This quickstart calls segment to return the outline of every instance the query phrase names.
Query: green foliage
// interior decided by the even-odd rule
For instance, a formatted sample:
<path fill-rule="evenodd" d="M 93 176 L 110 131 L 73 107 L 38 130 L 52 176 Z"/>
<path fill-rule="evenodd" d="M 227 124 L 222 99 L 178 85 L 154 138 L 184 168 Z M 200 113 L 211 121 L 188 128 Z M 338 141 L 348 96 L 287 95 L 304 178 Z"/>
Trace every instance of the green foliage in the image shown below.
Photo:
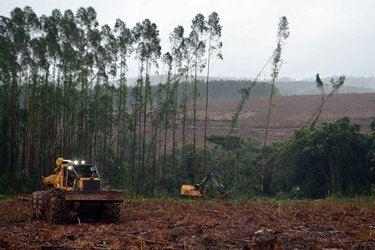
<path fill-rule="evenodd" d="M 296 142 L 293 146 L 288 158 L 280 163 L 278 168 L 275 173 L 282 181 L 274 181 L 275 190 L 270 193 L 273 194 L 280 192 L 292 193 L 298 197 L 317 198 L 321 198 L 331 194 L 345 196 L 359 194 L 369 194 L 370 190 L 371 178 L 367 155 L 370 148 L 370 140 L 369 136 L 359 132 L 360 125 L 350 123 L 349 118 L 345 117 L 333 123 L 324 123 L 315 128 L 296 131 Z M 279 174 L 283 174 L 281 178 Z"/>
<path fill-rule="evenodd" d="M 228 150 L 231 150 L 239 147 L 242 142 L 241 143 L 241 138 L 237 136 L 228 136 L 216 135 L 212 135 L 208 137 L 207 140 L 218 145 L 219 145 Z"/>

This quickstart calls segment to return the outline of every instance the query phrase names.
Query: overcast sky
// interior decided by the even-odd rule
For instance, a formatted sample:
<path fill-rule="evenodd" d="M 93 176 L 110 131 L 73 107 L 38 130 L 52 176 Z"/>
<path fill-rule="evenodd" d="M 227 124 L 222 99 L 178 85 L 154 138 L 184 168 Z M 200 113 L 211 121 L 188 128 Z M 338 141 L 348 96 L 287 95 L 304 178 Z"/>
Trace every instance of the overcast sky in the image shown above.
<path fill-rule="evenodd" d="M 276 45 L 276 34 L 279 17 L 286 16 L 290 24 L 290 36 L 287 41 L 282 57 L 285 62 L 279 76 L 286 76 L 298 79 L 312 77 L 317 73 L 324 77 L 344 74 L 348 76 L 375 76 L 375 13 L 375 1 L 371 0 L 316 0 L 312 1 L 292 0 L 188 0 L 184 1 L 178 0 L 73 0 L 54 1 L 50 0 L 0 0 L 0 15 L 9 16 L 11 10 L 17 7 L 31 6 L 38 16 L 43 14 L 50 15 L 52 9 L 58 8 L 61 12 L 67 9 L 75 11 L 80 7 L 95 7 L 100 25 L 108 24 L 113 27 L 115 20 L 119 18 L 126 22 L 129 27 L 133 27 L 136 23 L 148 18 L 157 25 L 160 31 L 163 52 L 167 52 L 169 48 L 169 33 L 179 24 L 189 30 L 191 21 L 197 13 L 201 13 L 206 17 L 215 10 L 219 15 L 221 24 L 223 28 L 222 35 L 224 61 L 216 62 L 211 72 L 212 76 L 244 77 L 253 78 L 270 56 Z M 131 64 L 129 68 L 129 76 L 137 76 L 137 64 Z M 267 77 L 270 70 L 267 70 L 262 77 Z"/>

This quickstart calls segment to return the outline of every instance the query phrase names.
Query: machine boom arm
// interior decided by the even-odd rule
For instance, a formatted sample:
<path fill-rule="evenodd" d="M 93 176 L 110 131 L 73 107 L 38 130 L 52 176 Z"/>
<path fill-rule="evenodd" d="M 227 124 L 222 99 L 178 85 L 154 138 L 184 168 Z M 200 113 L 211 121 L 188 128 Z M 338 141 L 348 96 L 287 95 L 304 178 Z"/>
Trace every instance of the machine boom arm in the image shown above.
<path fill-rule="evenodd" d="M 206 185 L 209 180 L 210 180 L 217 186 L 217 190 L 218 190 L 220 194 L 226 194 L 226 189 L 225 191 L 224 187 L 212 173 L 210 173 L 205 176 L 205 177 L 202 181 L 202 182 L 193 186 L 187 185 L 182 185 L 181 190 L 181 194 L 183 195 L 196 196 L 204 196 L 206 192 Z"/>

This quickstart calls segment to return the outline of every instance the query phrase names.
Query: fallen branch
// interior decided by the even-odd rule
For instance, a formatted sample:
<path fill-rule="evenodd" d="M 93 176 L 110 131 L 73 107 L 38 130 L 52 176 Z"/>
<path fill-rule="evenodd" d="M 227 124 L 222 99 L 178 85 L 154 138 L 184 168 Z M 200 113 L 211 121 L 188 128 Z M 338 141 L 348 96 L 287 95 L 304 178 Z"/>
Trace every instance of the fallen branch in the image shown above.
<path fill-rule="evenodd" d="M 238 246 L 244 247 L 248 247 L 247 244 L 242 244 L 244 243 L 237 242 L 229 238 L 224 236 L 225 235 L 219 234 L 223 239 L 232 243 Z"/>
<path fill-rule="evenodd" d="M 145 242 L 151 244 L 169 245 L 179 245 L 179 244 L 172 242 L 166 242 L 154 241 L 143 239 L 141 239 Z M 122 234 L 122 235 L 130 237 L 135 239 L 139 239 L 140 237 L 135 235 L 127 234 Z"/>
<path fill-rule="evenodd" d="M 339 239 L 339 238 L 336 230 L 332 223 L 329 224 L 331 224 L 334 231 L 336 237 L 339 242 L 344 246 L 346 245 Z"/>
<path fill-rule="evenodd" d="M 216 210 L 213 210 L 203 209 L 203 211 L 211 212 L 223 214 L 229 219 L 232 220 L 230 216 L 224 212 Z"/>

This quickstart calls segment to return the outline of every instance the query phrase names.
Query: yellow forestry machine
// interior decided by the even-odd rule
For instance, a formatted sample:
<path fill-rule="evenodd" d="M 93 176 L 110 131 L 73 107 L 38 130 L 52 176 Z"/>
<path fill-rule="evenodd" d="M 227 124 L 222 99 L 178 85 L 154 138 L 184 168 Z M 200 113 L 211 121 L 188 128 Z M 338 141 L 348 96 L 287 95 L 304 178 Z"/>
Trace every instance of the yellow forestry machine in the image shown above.
<path fill-rule="evenodd" d="M 89 221 L 100 221 L 108 223 L 117 221 L 119 217 L 120 205 L 124 200 L 122 191 L 105 189 L 100 188 L 101 179 L 96 165 L 83 162 L 80 164 L 76 161 L 67 160 L 59 158 L 55 161 L 57 166 L 54 170 L 55 174 L 42 178 L 42 191 L 35 191 L 32 195 L 32 199 L 33 215 L 34 219 L 45 220 L 51 223 L 60 224 L 78 220 Z"/>
<path fill-rule="evenodd" d="M 181 190 L 181 195 L 194 196 L 199 196 L 197 197 L 204 196 L 205 196 L 207 187 L 206 183 L 210 180 L 217 186 L 217 190 L 218 190 L 220 194 L 224 195 L 227 193 L 226 192 L 223 185 L 222 185 L 212 173 L 209 174 L 208 173 L 204 179 L 203 179 L 201 183 L 197 184 L 193 185 L 195 186 L 189 185 L 182 185 Z"/>

